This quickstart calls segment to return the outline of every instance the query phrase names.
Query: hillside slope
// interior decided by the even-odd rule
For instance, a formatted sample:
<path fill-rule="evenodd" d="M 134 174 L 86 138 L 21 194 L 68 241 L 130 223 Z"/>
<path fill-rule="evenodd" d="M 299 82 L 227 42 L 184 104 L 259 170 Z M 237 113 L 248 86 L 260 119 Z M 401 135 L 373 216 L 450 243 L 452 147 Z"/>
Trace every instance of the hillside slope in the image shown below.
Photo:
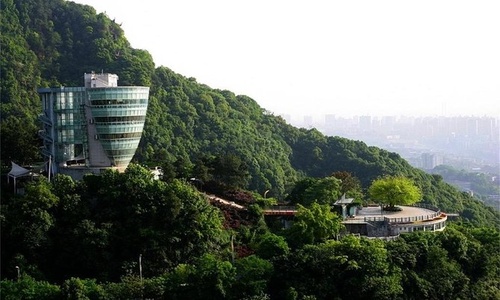
<path fill-rule="evenodd" d="M 147 85 L 151 87 L 150 102 L 143 138 L 135 157 L 137 162 L 163 166 L 180 177 L 205 178 L 214 166 L 214 162 L 224 162 L 242 173 L 236 185 L 262 193 L 268 189 L 273 197 L 282 197 L 298 179 L 304 176 L 327 176 L 336 171 L 348 171 L 359 178 L 365 188 L 378 176 L 399 174 L 413 178 L 423 191 L 425 201 L 442 207 L 444 211 L 459 212 L 466 218 L 484 224 L 499 225 L 499 215 L 467 195 L 444 183 L 440 176 L 432 176 L 412 167 L 398 155 L 375 147 L 368 147 L 364 142 L 325 136 L 314 129 L 301 129 L 288 125 L 283 119 L 268 112 L 248 96 L 236 95 L 230 91 L 215 89 L 199 83 L 193 78 L 187 78 L 163 66 L 155 68 L 151 55 L 146 50 L 132 49 L 120 26 L 103 14 L 97 14 L 94 8 L 60 0 L 3 0 L 2 4 L 1 35 L 2 54 L 0 63 L 1 73 L 2 145 L 1 152 L 2 164 L 8 165 L 11 160 L 22 163 L 31 163 L 38 160 L 37 124 L 36 117 L 40 110 L 36 88 L 61 85 L 80 87 L 84 71 L 101 70 L 120 75 L 120 85 Z"/>

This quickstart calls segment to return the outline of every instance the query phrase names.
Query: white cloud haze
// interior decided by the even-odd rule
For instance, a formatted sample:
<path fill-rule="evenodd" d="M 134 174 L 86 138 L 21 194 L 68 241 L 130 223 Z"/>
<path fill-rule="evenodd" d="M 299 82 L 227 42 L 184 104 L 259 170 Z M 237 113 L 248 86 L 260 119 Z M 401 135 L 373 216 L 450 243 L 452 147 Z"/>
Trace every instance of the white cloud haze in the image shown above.
<path fill-rule="evenodd" d="M 490 1 L 264 1 L 204 0 L 166 1 L 76 0 L 77 3 L 88 4 L 120 23 L 133 47 L 147 50 L 152 54 L 156 64 L 168 67 L 174 71 L 215 88 L 225 89 L 252 97 L 264 108 L 277 114 L 401 115 L 486 115 L 499 117 L 500 111 L 500 1 Z"/>

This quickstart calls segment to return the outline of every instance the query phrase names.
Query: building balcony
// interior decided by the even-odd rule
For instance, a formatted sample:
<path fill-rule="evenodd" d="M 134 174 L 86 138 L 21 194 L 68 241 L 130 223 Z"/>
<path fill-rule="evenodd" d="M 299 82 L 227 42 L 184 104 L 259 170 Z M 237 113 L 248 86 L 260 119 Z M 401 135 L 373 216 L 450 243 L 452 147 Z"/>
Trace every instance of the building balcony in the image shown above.
<path fill-rule="evenodd" d="M 393 212 L 383 211 L 380 206 L 364 207 L 358 210 L 356 215 L 350 217 L 343 222 L 349 232 L 351 230 L 356 230 L 356 233 L 363 233 L 369 237 L 385 237 L 396 236 L 402 233 L 417 231 L 441 231 L 446 227 L 447 215 L 435 207 L 426 205 L 417 205 L 413 206 L 401 206 L 402 210 Z"/>

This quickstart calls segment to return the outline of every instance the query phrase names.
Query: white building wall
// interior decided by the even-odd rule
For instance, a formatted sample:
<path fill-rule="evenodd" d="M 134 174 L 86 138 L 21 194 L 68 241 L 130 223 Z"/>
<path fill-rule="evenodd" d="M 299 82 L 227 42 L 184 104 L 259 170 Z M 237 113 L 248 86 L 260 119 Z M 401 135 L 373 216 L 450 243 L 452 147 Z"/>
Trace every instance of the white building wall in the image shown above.
<path fill-rule="evenodd" d="M 117 87 L 118 85 L 118 81 L 119 77 L 115 74 L 105 73 L 97 74 L 93 72 L 89 74 L 85 73 L 84 75 L 84 79 L 85 87 L 88 88 L 94 88 L 113 87 Z"/>

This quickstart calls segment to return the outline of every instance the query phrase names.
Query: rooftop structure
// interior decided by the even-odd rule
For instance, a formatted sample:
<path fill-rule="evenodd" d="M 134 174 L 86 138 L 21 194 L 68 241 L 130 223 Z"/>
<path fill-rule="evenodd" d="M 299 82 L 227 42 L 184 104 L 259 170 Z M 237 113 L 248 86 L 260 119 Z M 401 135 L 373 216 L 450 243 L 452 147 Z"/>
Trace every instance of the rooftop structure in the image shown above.
<path fill-rule="evenodd" d="M 347 207 L 353 203 L 354 199 L 355 198 L 346 198 L 345 192 L 341 198 L 334 203 L 334 206 L 338 206 L 341 207 L 341 214 L 344 220 L 347 216 Z"/>
<path fill-rule="evenodd" d="M 40 117 L 44 129 L 39 132 L 44 144 L 42 153 L 48 162 L 47 167 L 48 174 L 66 173 L 76 179 L 80 179 L 85 173 L 98 173 L 102 170 L 111 168 L 123 171 L 128 165 L 136 151 L 142 134 L 146 116 L 149 94 L 149 87 L 135 86 L 118 86 L 118 76 L 114 74 L 102 73 L 84 74 L 84 87 L 69 87 L 43 88 L 38 90 L 41 98 L 43 112 Z"/>
<path fill-rule="evenodd" d="M 370 237 L 393 237 L 405 232 L 424 231 L 442 231 L 446 227 L 447 215 L 438 208 L 430 205 L 422 204 L 418 204 L 413 206 L 400 206 L 400 211 L 383 211 L 380 206 L 369 206 L 360 208 L 353 214 L 343 221 L 343 223 L 349 233 L 356 233 Z"/>
<path fill-rule="evenodd" d="M 416 204 L 412 206 L 397 206 L 402 209 L 399 211 L 385 211 L 379 206 L 370 206 L 360 207 L 352 203 L 352 199 L 343 197 L 334 204 L 334 207 L 341 207 L 340 211 L 343 218 L 342 224 L 345 226 L 346 233 L 353 234 L 357 234 L 373 238 L 393 238 L 398 236 L 403 233 L 418 231 L 441 231 L 445 229 L 448 216 L 452 217 L 455 215 L 441 212 L 439 208 L 425 204 Z M 275 206 L 263 210 L 264 215 L 269 216 L 280 217 L 285 228 L 290 227 L 297 210 L 296 206 Z"/>

